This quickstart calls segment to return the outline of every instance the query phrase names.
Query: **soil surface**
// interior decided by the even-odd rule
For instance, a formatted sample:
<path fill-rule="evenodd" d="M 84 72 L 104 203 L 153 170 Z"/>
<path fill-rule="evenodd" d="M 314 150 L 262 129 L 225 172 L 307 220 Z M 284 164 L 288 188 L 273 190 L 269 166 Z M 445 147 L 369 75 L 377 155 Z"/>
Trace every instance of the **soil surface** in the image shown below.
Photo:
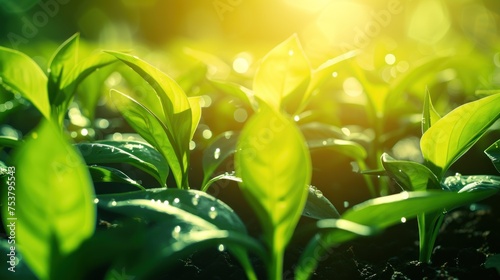
<path fill-rule="evenodd" d="M 418 261 L 418 230 L 416 220 L 411 220 L 389 228 L 377 236 L 360 238 L 353 240 L 333 249 L 330 254 L 324 257 L 311 279 L 457 279 L 500 279 L 500 275 L 490 257 L 500 253 L 500 205 L 497 205 L 498 195 L 467 208 L 462 208 L 449 212 L 446 216 L 440 233 L 437 238 L 431 264 L 422 263 Z M 227 253 L 215 250 L 197 253 L 185 259 L 180 260 L 177 268 L 168 272 L 164 279 L 245 279 L 246 277 L 236 261 Z M 300 254 L 303 247 L 298 243 L 292 244 L 286 254 L 284 279 L 293 279 L 293 266 Z M 254 263 L 259 279 L 266 279 L 264 265 L 255 258 Z M 498 260 L 496 265 L 500 271 Z"/>

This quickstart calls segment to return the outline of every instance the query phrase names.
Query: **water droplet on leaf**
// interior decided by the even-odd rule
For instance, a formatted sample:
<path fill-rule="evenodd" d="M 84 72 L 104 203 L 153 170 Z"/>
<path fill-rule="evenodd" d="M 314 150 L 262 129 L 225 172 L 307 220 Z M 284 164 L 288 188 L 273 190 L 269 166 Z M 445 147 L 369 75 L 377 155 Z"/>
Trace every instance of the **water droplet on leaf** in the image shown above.
<path fill-rule="evenodd" d="M 199 202 L 199 195 L 197 194 L 192 198 L 192 202 L 194 206 L 197 206 Z"/>
<path fill-rule="evenodd" d="M 214 206 L 213 205 L 210 209 L 209 213 L 208 214 L 211 219 L 215 219 L 216 218 L 218 214 Z"/>
<path fill-rule="evenodd" d="M 172 232 L 172 237 L 176 239 L 179 238 L 181 230 L 181 227 L 179 226 L 175 226 Z"/>

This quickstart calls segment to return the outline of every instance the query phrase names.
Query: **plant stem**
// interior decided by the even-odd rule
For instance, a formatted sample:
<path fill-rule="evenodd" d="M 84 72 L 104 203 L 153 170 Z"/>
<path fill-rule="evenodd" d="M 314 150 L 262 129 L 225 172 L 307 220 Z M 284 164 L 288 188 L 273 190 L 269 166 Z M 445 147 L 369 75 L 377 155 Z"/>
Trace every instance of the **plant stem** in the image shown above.
<path fill-rule="evenodd" d="M 434 247 L 435 242 L 444 217 L 444 213 L 440 212 L 425 213 L 419 214 L 417 218 L 419 230 L 419 261 L 425 263 L 430 263 L 431 257 Z"/>
<path fill-rule="evenodd" d="M 371 179 L 371 175 L 363 175 L 363 180 L 364 178 L 365 182 L 368 187 L 371 197 L 375 198 L 378 197 L 377 194 L 375 187 Z M 361 171 L 362 170 L 366 170 L 367 168 L 366 164 L 365 162 L 361 160 L 357 160 L 357 163 Z"/>
<path fill-rule="evenodd" d="M 283 267 L 283 250 L 277 248 L 273 248 L 272 253 L 271 259 L 271 263 L 269 267 L 268 275 L 268 279 L 271 280 L 280 280 L 282 279 Z"/>

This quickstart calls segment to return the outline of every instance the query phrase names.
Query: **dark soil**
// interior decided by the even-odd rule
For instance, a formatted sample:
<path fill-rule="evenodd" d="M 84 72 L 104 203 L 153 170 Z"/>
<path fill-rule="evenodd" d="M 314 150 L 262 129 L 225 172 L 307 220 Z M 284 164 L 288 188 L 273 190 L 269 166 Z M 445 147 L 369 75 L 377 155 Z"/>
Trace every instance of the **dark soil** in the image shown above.
<path fill-rule="evenodd" d="M 416 220 L 411 220 L 404 224 L 393 226 L 377 236 L 360 238 L 344 244 L 333 249 L 329 255 L 325 256 L 311 278 L 320 280 L 327 279 L 500 279 L 500 273 L 494 268 L 485 266 L 486 259 L 491 256 L 500 253 L 500 205 L 495 205 L 495 201 L 499 197 L 495 196 L 480 204 L 475 205 L 473 210 L 466 208 L 457 209 L 447 214 L 436 242 L 431 264 L 422 263 L 418 261 L 418 230 Z M 197 253 L 179 262 L 177 268 L 168 272 L 164 279 L 245 279 L 245 275 L 235 260 L 226 252 L 219 252 L 215 250 Z M 293 243 L 287 252 L 284 273 L 284 279 L 293 279 L 293 267 L 303 248 L 300 242 Z M 254 264 L 260 279 L 266 279 L 264 266 L 259 260 L 255 259 Z"/>

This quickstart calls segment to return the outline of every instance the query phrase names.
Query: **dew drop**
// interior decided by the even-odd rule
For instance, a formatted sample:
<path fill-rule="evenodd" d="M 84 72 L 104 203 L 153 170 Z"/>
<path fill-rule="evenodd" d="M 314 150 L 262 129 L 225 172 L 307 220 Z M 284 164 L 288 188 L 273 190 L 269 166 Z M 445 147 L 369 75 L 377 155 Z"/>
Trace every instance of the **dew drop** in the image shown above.
<path fill-rule="evenodd" d="M 322 198 L 323 197 L 323 193 L 319 190 L 315 190 L 315 194 L 317 198 Z"/>
<path fill-rule="evenodd" d="M 380 175 L 376 175 L 378 176 L 376 177 L 380 179 L 382 177 Z"/>
<path fill-rule="evenodd" d="M 349 201 L 344 201 L 343 204 L 344 208 L 350 207 L 348 206 L 350 205 Z"/>
<path fill-rule="evenodd" d="M 99 203 L 99 199 L 97 198 L 96 198 L 92 201 L 96 204 Z"/>
<path fill-rule="evenodd" d="M 299 115 L 295 115 L 293 119 L 295 119 L 293 120 L 297 122 L 300 121 L 300 116 Z"/>
<path fill-rule="evenodd" d="M 114 200 L 112 200 L 111 205 L 112 206 L 116 206 L 117 204 L 118 203 Z"/>
<path fill-rule="evenodd" d="M 401 218 L 401 223 L 406 223 L 407 219 L 404 217 Z"/>
<path fill-rule="evenodd" d="M 174 204 L 176 204 L 180 203 L 180 199 L 178 198 L 174 198 L 173 203 Z"/>
<path fill-rule="evenodd" d="M 208 214 L 211 219 L 215 219 L 216 218 L 218 214 L 214 206 L 213 205 L 210 209 L 209 213 Z"/>
<path fill-rule="evenodd" d="M 326 146 L 327 145 L 327 141 L 325 139 L 323 142 L 322 140 L 322 145 Z"/>
<path fill-rule="evenodd" d="M 216 148 L 216 150 L 214 152 L 214 157 L 215 159 L 219 159 L 221 151 L 220 148 Z"/>
<path fill-rule="evenodd" d="M 192 198 L 192 202 L 194 206 L 197 206 L 199 202 L 199 195 L 197 194 Z"/>
<path fill-rule="evenodd" d="M 172 237 L 176 239 L 179 238 L 181 230 L 181 227 L 179 226 L 175 226 L 172 232 Z"/>
<path fill-rule="evenodd" d="M 166 200 L 162 203 L 165 205 L 169 205 L 169 201 L 167 200 Z"/>
<path fill-rule="evenodd" d="M 218 247 L 218 251 L 223 252 L 225 249 L 224 245 L 222 244 L 221 243 Z"/>

